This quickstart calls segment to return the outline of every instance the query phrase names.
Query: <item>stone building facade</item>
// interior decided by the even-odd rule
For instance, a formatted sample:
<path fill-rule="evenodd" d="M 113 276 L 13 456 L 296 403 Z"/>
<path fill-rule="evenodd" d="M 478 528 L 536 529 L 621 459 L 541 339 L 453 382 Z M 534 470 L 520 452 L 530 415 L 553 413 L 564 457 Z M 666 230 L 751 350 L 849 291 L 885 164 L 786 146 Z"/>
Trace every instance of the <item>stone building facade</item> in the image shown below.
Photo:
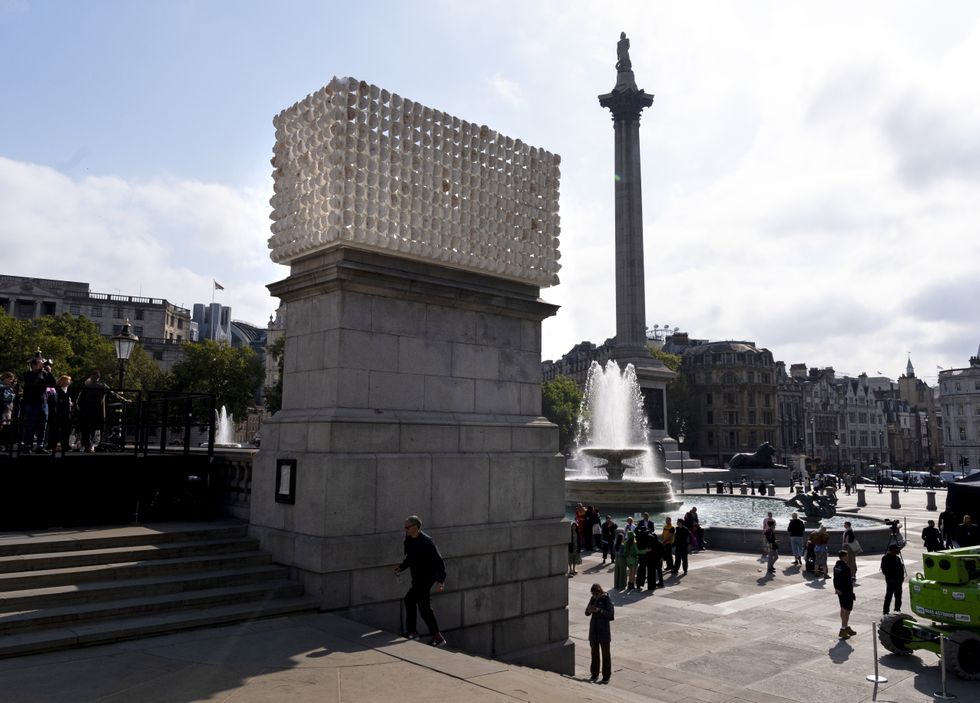
<path fill-rule="evenodd" d="M 683 352 L 681 369 L 693 394 L 697 417 L 689 426 L 687 450 L 707 466 L 722 466 L 737 452 L 753 452 L 763 441 L 775 444 L 778 432 L 776 366 L 769 349 L 757 348 L 753 342 L 725 341 L 690 346 Z"/>
<path fill-rule="evenodd" d="M 943 441 L 947 466 L 948 470 L 968 472 L 980 468 L 980 347 L 976 355 L 970 358 L 968 368 L 942 370 L 939 375 L 940 396 L 944 424 Z"/>
<path fill-rule="evenodd" d="M 0 276 L 0 308 L 16 319 L 32 319 L 43 316 L 68 314 L 87 317 L 98 326 L 102 335 L 110 336 L 119 332 L 127 319 L 131 322 L 133 333 L 140 337 L 141 345 L 163 369 L 169 369 L 179 355 L 179 344 L 190 339 L 191 322 L 189 310 L 175 305 L 164 299 L 92 292 L 88 283 L 12 276 Z"/>

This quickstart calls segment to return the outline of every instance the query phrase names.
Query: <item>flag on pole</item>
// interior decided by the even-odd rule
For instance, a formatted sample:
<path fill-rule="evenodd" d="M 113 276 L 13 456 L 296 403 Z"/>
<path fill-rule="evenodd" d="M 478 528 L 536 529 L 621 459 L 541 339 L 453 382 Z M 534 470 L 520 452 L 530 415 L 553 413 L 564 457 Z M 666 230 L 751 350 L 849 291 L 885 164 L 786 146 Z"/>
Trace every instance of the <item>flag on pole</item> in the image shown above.
<path fill-rule="evenodd" d="M 215 280 L 213 280 L 214 288 L 216 290 L 224 290 L 224 286 L 220 284 Z"/>

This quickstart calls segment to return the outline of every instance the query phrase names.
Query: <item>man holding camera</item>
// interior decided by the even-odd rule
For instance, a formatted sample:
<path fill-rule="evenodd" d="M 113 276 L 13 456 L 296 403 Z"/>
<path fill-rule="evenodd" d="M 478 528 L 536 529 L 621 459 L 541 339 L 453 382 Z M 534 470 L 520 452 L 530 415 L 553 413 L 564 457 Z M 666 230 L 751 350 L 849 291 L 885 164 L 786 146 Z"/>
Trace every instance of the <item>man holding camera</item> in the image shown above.
<path fill-rule="evenodd" d="M 30 451 L 35 444 L 34 454 L 49 454 L 45 446 L 48 421 L 48 389 L 56 388 L 56 381 L 51 371 L 51 362 L 44 359 L 39 349 L 29 362 L 31 369 L 24 374 L 22 405 L 24 422 L 22 440 L 22 451 Z"/>

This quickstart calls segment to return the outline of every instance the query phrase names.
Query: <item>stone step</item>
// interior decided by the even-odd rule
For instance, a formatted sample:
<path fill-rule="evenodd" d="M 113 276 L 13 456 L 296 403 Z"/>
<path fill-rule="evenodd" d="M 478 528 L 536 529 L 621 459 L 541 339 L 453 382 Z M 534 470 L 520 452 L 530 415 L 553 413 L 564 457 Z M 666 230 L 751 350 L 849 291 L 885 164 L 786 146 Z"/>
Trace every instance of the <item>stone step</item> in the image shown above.
<path fill-rule="evenodd" d="M 0 658 L 82 646 L 100 644 L 160 634 L 297 613 L 317 611 L 318 602 L 311 597 L 301 596 L 259 602 L 255 601 L 116 619 L 17 633 L 0 637 Z"/>
<path fill-rule="evenodd" d="M 8 573 L 68 568 L 110 563 L 135 562 L 228 552 L 244 552 L 258 550 L 258 540 L 246 537 L 235 537 L 228 539 L 198 539 L 176 542 L 163 542 L 71 551 L 39 552 L 6 556 L 0 556 L 0 573 Z"/>
<path fill-rule="evenodd" d="M 79 531 L 49 531 L 30 535 L 16 534 L 0 535 L 0 557 L 17 555 L 99 549 L 170 542 L 182 542 L 198 539 L 227 539 L 247 536 L 247 525 L 236 521 L 203 526 L 193 523 L 172 523 L 134 527 L 94 529 Z"/>
<path fill-rule="evenodd" d="M 80 623 L 184 609 L 191 609 L 251 601 L 296 597 L 303 595 L 303 588 L 300 584 L 286 580 L 279 580 L 186 592 L 118 599 L 106 602 L 73 604 L 64 606 L 6 612 L 0 612 L 0 643 L 5 635 L 54 627 L 70 627 Z"/>
<path fill-rule="evenodd" d="M 57 569 L 40 569 L 28 572 L 0 574 L 0 592 L 51 587 L 53 586 L 119 579 L 128 579 L 171 575 L 181 573 L 221 570 L 227 568 L 239 568 L 271 563 L 271 556 L 266 553 L 252 551 L 246 552 L 215 555 L 204 555 L 169 559 L 112 563 Z"/>
<path fill-rule="evenodd" d="M 72 603 L 93 603 L 122 598 L 168 594 L 281 579 L 285 578 L 288 571 L 284 566 L 270 564 L 245 568 L 186 573 L 148 578 L 99 581 L 11 591 L 0 592 L 0 610 L 6 611 L 45 607 L 52 607 Z"/>

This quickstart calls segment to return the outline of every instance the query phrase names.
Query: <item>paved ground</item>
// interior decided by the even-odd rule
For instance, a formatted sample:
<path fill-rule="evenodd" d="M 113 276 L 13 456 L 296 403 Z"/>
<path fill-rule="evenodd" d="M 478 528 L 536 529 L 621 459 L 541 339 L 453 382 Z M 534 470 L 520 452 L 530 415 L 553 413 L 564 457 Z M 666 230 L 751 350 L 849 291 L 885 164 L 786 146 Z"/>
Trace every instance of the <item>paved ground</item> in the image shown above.
<path fill-rule="evenodd" d="M 858 703 L 872 700 L 906 703 L 932 701 L 941 684 L 935 655 L 898 657 L 882 652 L 881 672 L 889 681 L 876 689 L 864 676 L 873 672 L 872 637 L 884 590 L 875 555 L 859 558 L 858 600 L 851 624 L 860 634 L 848 641 L 837 640 L 838 606 L 830 584 L 807 578 L 782 557 L 772 578 L 755 555 L 708 551 L 692 556 L 690 572 L 653 594 L 615 594 L 617 613 L 613 628 L 613 678 L 609 687 L 586 683 L 588 661 L 586 603 L 593 580 L 611 588 L 613 574 L 594 557 L 587 556 L 580 575 L 569 580 L 570 631 L 577 644 L 577 674 L 572 678 L 517 668 L 403 640 L 329 615 L 308 615 L 0 661 L 0 700 L 11 703 L 110 702 L 167 703 L 201 701 L 259 702 L 408 701 L 661 701 L 667 703 L 783 703 L 790 701 Z M 864 514 L 907 517 L 911 539 L 905 560 L 913 571 L 921 552 L 917 536 L 928 517 L 923 492 L 902 493 L 903 510 L 888 509 L 889 494 L 872 491 Z M 980 683 L 951 678 L 947 687 L 963 701 L 980 701 Z M 842 507 L 854 506 L 854 499 L 841 495 Z M 696 494 L 688 494 L 687 503 L 696 505 Z"/>

